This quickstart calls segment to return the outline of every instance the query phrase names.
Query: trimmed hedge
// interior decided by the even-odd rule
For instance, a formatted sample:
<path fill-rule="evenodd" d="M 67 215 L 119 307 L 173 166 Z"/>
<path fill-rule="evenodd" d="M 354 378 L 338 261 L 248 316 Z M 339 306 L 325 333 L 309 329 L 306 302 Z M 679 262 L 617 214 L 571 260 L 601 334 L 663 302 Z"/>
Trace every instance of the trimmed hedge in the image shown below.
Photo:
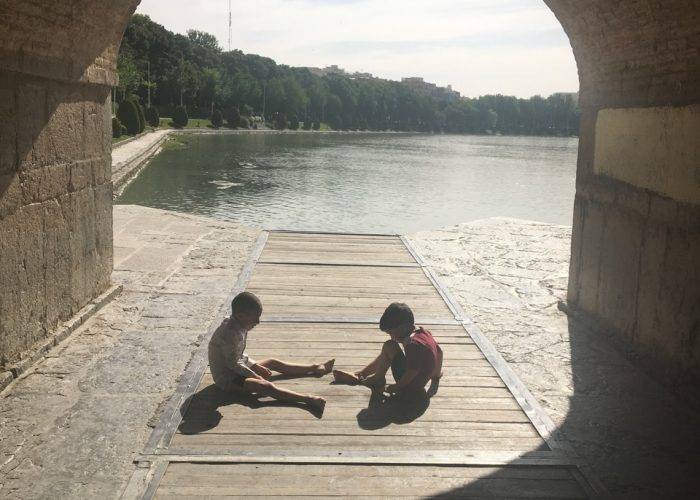
<path fill-rule="evenodd" d="M 300 125 L 297 115 L 292 115 L 290 118 L 289 125 L 289 129 L 294 130 L 298 130 Z"/>
<path fill-rule="evenodd" d="M 140 123 L 138 110 L 134 102 L 128 99 L 121 102 L 119 105 L 117 113 L 117 117 L 120 122 L 125 128 L 128 134 L 137 135 L 140 131 L 141 124 Z"/>
<path fill-rule="evenodd" d="M 217 109 L 212 113 L 211 120 L 213 126 L 218 129 L 219 128 L 223 125 L 223 116 L 220 110 Z"/>
<path fill-rule="evenodd" d="M 178 128 L 185 128 L 189 120 L 187 112 L 185 106 L 178 106 L 175 110 L 173 114 L 173 125 Z"/>
<path fill-rule="evenodd" d="M 157 108 L 151 106 L 146 109 L 145 114 L 146 119 L 148 124 L 153 127 L 158 127 L 160 122 L 159 114 Z"/>
<path fill-rule="evenodd" d="M 146 125 L 146 120 L 144 110 L 142 105 L 136 100 L 134 100 L 138 114 L 139 120 L 139 133 L 141 133 L 145 131 Z"/>
<path fill-rule="evenodd" d="M 125 131 L 125 128 L 117 117 L 112 117 L 112 135 L 115 139 L 123 135 Z"/>
<path fill-rule="evenodd" d="M 281 130 L 282 130 L 286 129 L 288 125 L 286 117 L 283 113 L 278 113 L 275 117 L 274 125 L 276 129 Z"/>

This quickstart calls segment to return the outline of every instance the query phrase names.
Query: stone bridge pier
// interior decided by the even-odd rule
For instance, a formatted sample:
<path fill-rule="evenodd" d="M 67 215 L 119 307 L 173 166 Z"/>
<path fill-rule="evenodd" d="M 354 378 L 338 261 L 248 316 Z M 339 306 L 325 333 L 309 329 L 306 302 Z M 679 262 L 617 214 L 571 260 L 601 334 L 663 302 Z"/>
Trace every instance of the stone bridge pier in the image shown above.
<path fill-rule="evenodd" d="M 579 70 L 582 116 L 568 301 L 570 309 L 594 321 L 597 326 L 634 351 L 658 378 L 676 384 L 697 385 L 700 372 L 700 103 L 700 3 L 694 0 L 589 0 L 585 2 L 546 0 L 570 39 Z M 0 316 L 0 365 L 10 364 L 50 334 L 51 330 L 108 287 L 112 263 L 109 91 L 116 81 L 116 62 L 121 36 L 139 0 L 0 1 Z"/>

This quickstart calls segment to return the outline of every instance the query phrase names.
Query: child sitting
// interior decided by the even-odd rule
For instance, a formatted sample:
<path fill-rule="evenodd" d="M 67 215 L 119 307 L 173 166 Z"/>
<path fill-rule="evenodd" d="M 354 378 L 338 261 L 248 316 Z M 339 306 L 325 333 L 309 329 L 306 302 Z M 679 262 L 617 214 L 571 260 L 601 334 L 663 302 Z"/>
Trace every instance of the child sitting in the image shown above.
<path fill-rule="evenodd" d="M 316 415 L 322 415 L 326 401 L 321 397 L 313 395 L 305 395 L 281 388 L 269 381 L 273 371 L 290 376 L 323 376 L 333 369 L 334 359 L 321 364 L 304 365 L 288 363 L 275 359 L 267 359 L 257 363 L 245 354 L 247 333 L 259 323 L 262 312 L 262 303 L 253 293 L 243 292 L 234 297 L 231 305 L 232 311 L 231 317 L 224 320 L 211 337 L 208 347 L 209 364 L 215 385 L 225 391 L 241 392 L 261 396 L 266 396 L 280 400 L 307 404 Z"/>
<path fill-rule="evenodd" d="M 359 384 L 371 387 L 379 387 L 390 393 L 407 393 L 424 390 L 427 382 L 431 380 L 430 395 L 434 395 L 437 391 L 441 375 L 443 357 L 442 350 L 430 332 L 420 327 L 416 328 L 414 324 L 414 315 L 409 307 L 402 303 L 392 303 L 386 309 L 380 320 L 379 328 L 392 338 L 384 343 L 381 352 L 377 358 L 360 371 L 353 373 L 334 370 L 333 374 L 336 382 L 347 384 Z M 391 368 L 395 383 L 385 387 L 386 381 L 386 373 Z M 405 356 L 401 348 L 405 349 Z"/>

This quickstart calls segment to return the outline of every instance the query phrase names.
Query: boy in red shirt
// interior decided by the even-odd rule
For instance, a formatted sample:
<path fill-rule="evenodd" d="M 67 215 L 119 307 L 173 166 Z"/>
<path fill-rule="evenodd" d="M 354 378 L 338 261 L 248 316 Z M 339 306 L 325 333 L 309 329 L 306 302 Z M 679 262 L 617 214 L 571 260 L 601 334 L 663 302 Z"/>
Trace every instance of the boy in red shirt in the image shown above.
<path fill-rule="evenodd" d="M 353 385 L 357 384 L 373 387 L 384 387 L 386 383 L 386 373 L 391 368 L 395 383 L 385 386 L 384 391 L 391 393 L 408 393 L 424 390 L 426 384 L 431 381 L 429 395 L 435 395 L 442 372 L 443 351 L 430 332 L 420 327 L 416 328 L 414 324 L 414 316 L 410 308 L 405 303 L 392 303 L 387 307 L 380 320 L 379 328 L 392 338 L 385 342 L 377 358 L 360 371 L 353 373 L 334 370 L 333 374 L 336 382 Z"/>

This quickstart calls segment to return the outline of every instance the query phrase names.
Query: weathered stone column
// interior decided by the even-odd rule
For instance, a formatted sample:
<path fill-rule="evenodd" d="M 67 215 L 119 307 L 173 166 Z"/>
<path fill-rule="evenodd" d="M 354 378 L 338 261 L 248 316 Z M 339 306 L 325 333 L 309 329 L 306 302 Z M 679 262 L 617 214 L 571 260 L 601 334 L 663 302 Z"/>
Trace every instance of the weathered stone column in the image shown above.
<path fill-rule="evenodd" d="M 547 0 L 571 39 L 580 72 L 582 116 L 568 301 L 569 305 L 633 350 L 658 377 L 672 383 L 693 386 L 700 378 L 700 3 L 682 0 L 610 2 L 606 0 L 589 1 L 583 9 L 578 2 Z"/>
<path fill-rule="evenodd" d="M 2 0 L 0 4 L 0 122 L 0 366 L 19 360 L 20 354 L 46 337 L 59 321 L 66 320 L 108 287 L 112 268 L 112 218 L 110 88 L 116 81 L 115 65 L 117 50 L 126 22 L 138 2 L 84 1 L 59 2 L 45 1 L 14 2 Z"/>

